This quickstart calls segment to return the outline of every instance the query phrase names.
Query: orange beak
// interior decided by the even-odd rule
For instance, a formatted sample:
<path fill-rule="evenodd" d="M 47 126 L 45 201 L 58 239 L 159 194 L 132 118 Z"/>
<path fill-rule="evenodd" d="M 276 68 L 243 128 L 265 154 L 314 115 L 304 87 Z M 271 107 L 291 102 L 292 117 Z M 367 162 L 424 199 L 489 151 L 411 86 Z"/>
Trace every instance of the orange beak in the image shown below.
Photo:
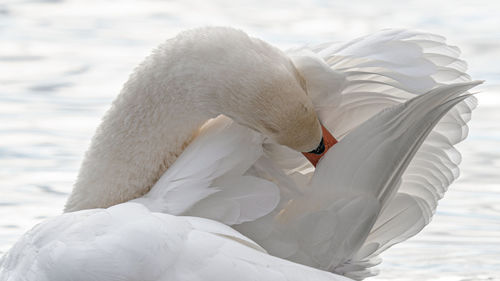
<path fill-rule="evenodd" d="M 323 142 L 325 147 L 323 152 L 320 154 L 309 152 L 303 152 L 303 154 L 316 168 L 316 166 L 318 162 L 321 158 L 331 147 L 337 143 L 337 141 L 323 125 L 320 126 L 322 126 L 323 138 Z"/>

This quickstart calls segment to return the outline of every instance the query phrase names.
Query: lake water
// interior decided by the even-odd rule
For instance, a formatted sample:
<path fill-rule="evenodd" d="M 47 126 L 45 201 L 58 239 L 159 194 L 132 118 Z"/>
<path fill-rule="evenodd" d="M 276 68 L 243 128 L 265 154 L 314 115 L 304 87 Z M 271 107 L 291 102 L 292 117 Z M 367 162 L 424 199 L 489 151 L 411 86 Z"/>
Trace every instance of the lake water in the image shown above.
<path fill-rule="evenodd" d="M 460 46 L 473 78 L 488 80 L 480 89 L 479 108 L 473 113 L 469 138 L 458 147 L 463 152 L 462 175 L 452 186 L 440 204 L 433 222 L 417 236 L 384 252 L 380 275 L 371 280 L 500 280 L 500 15 L 500 1 L 488 1 L 329 1 L 273 1 L 257 0 L 252 2 L 187 0 L 183 1 L 117 1 L 77 0 L 19 1 L 0 0 L 0 254 L 5 251 L 27 230 L 47 217 L 59 214 L 72 185 L 85 150 L 102 114 L 119 91 L 131 70 L 158 44 L 186 28 L 207 25 L 227 25 L 241 28 L 249 33 L 283 48 L 326 41 L 344 41 L 388 27 L 410 27 L 445 35 L 451 43 Z"/>

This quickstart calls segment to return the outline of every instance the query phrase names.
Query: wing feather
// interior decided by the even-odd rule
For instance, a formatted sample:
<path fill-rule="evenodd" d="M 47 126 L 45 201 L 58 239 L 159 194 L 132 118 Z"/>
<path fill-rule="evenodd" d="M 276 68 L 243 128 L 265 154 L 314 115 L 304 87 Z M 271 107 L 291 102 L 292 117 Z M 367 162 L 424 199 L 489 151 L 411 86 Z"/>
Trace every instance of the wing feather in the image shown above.
<path fill-rule="evenodd" d="M 318 56 L 333 70 L 340 74 L 335 77 L 344 77 L 345 82 L 341 83 L 340 92 L 336 88 L 330 94 L 340 97 L 323 99 L 330 102 L 315 102 L 317 112 L 323 124 L 333 133 L 336 138 L 342 140 L 361 124 L 378 113 L 443 85 L 470 81 L 465 61 L 459 59 L 460 52 L 457 47 L 448 45 L 444 37 L 416 31 L 400 30 L 387 30 L 360 38 L 344 44 L 324 44 L 290 51 L 291 57 L 309 52 L 314 52 L 315 60 Z M 396 192 L 386 202 L 372 232 L 367 235 L 366 242 L 353 257 L 335 270 L 360 279 L 374 273 L 368 267 L 378 263 L 377 255 L 392 245 L 400 242 L 418 233 L 432 219 L 438 200 L 442 198 L 448 187 L 459 175 L 460 154 L 454 146 L 466 138 L 468 131 L 467 123 L 478 101 L 473 97 L 469 97 L 452 108 L 435 126 L 416 152 L 402 175 Z M 271 143 L 266 145 L 264 153 L 301 187 L 311 179 L 314 169 L 295 152 L 280 148 Z M 254 230 L 245 225 L 239 227 L 243 232 L 260 237 Z M 299 72 L 307 72 L 309 69 L 300 69 L 300 63 L 298 67 Z M 403 209 L 404 203 L 411 206 Z M 292 240 L 288 243 L 302 243 Z M 284 249 L 291 246 L 281 245 Z M 287 202 L 291 199 L 283 196 Z M 283 206 L 283 201 L 278 206 Z"/>

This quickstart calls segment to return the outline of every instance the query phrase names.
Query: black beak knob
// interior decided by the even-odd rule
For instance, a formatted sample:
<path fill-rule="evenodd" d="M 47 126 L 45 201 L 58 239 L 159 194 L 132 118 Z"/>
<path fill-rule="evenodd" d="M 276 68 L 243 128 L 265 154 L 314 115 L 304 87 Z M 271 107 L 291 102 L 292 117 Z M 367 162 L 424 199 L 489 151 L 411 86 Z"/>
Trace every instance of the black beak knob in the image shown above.
<path fill-rule="evenodd" d="M 324 143 L 323 138 L 322 138 L 320 143 L 317 148 L 307 153 L 310 153 L 320 155 L 325 151 L 325 147 Z"/>

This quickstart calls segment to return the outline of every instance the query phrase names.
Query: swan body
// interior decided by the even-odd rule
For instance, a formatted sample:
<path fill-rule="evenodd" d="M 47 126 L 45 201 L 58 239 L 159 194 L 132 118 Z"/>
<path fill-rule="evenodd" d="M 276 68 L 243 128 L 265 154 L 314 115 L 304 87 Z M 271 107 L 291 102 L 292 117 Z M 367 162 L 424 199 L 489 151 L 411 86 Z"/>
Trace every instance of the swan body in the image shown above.
<path fill-rule="evenodd" d="M 268 255 L 261 247 L 229 227 L 215 221 L 194 217 L 180 217 L 159 213 L 153 213 L 138 203 L 124 203 L 105 209 L 93 209 L 65 214 L 51 219 L 37 226 L 20 240 L 3 261 L 0 280 L 35 280 L 39 281 L 78 280 L 84 281 L 131 280 L 157 281 L 178 280 L 305 280 L 311 278 L 323 281 L 347 281 L 347 278 L 291 262 Z"/>
<path fill-rule="evenodd" d="M 207 122 L 199 129 L 202 117 L 186 131 L 173 161 L 145 195 L 133 198 L 149 189 L 132 192 L 132 200 L 112 207 L 71 212 L 42 223 L 26 234 L 0 261 L 0 280 L 227 280 L 246 280 L 350 280 L 343 276 L 358 280 L 377 273 L 373 268 L 380 262 L 379 254 L 391 246 L 416 234 L 430 221 L 438 201 L 458 174 L 459 154 L 453 146 L 467 136 L 467 123 L 476 100 L 467 91 L 481 82 L 471 82 L 465 71 L 465 64 L 458 58 L 458 50 L 446 44 L 444 38 L 431 34 L 402 30 L 386 30 L 342 45 L 326 44 L 290 50 L 287 54 L 292 64 L 290 80 L 296 80 L 292 97 L 302 97 L 296 92 L 305 91 L 319 119 L 340 141 L 318 162 L 316 169 L 301 155 L 296 144 L 287 143 L 275 132 L 264 130 L 267 120 L 256 122 L 244 114 L 220 116 Z M 76 186 L 66 210 L 91 208 L 89 200 L 119 186 L 92 194 L 95 190 Z M 106 142 L 107 124 L 121 111 L 120 102 L 116 102 L 98 132 L 93 143 Z M 80 177 L 87 175 L 84 166 L 101 160 L 94 158 L 92 150 L 100 151 L 100 145 L 96 145 L 87 156 Z M 123 175 L 123 170 L 106 175 L 112 180 Z M 146 147 L 136 143 L 140 152 L 148 153 Z M 285 106 L 284 111 L 297 112 Z M 298 134 L 287 129 L 287 135 Z M 83 204 L 74 203 L 84 197 Z M 316 139 L 307 145 L 314 146 Z"/>

